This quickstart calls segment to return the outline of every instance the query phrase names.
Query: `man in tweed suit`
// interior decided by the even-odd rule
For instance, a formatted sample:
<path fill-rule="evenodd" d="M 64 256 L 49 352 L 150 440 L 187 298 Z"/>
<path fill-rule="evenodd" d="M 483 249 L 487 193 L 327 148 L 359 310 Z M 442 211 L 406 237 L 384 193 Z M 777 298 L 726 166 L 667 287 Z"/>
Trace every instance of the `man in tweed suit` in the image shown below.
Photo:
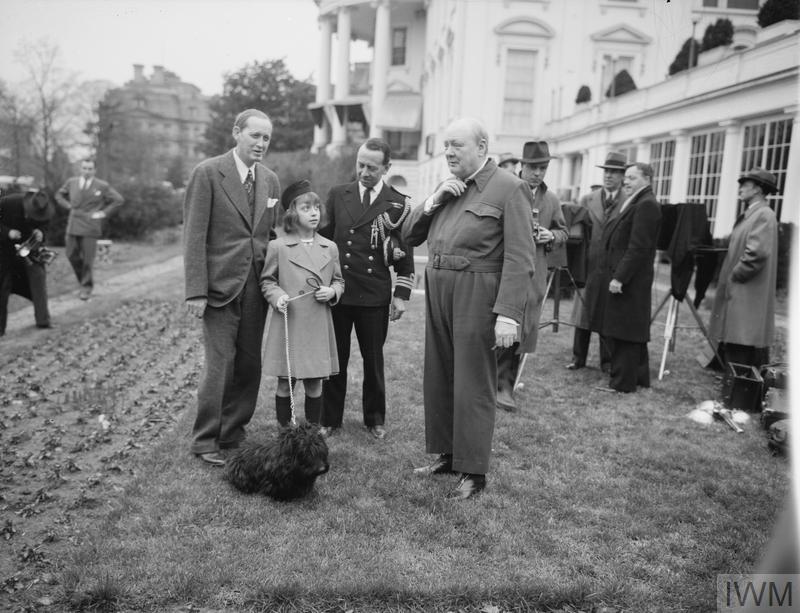
<path fill-rule="evenodd" d="M 272 123 L 264 112 L 250 109 L 238 114 L 232 132 L 236 145 L 233 150 L 200 163 L 193 171 L 187 187 L 184 204 L 184 241 L 185 297 L 189 313 L 203 320 L 205 363 L 199 388 L 197 415 L 193 430 L 192 452 L 213 466 L 225 464 L 219 450 L 238 446 L 245 436 L 245 428 L 254 413 L 261 375 L 261 345 L 267 310 L 267 305 L 258 284 L 275 219 L 275 206 L 281 194 L 277 175 L 260 163 L 267 153 L 272 133 Z"/>

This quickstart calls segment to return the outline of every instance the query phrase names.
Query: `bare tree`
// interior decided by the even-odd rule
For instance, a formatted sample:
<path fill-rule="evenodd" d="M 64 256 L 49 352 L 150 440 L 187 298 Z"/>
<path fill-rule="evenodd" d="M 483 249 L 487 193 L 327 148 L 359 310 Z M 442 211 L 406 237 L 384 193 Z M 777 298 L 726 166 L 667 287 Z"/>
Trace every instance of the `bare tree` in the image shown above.
<path fill-rule="evenodd" d="M 2 172 L 18 176 L 31 172 L 32 161 L 32 136 L 34 128 L 34 121 L 31 115 L 25 111 L 25 107 L 20 101 L 18 96 L 8 90 L 4 84 L 0 83 L 0 147 L 2 160 L 0 168 Z"/>
<path fill-rule="evenodd" d="M 60 176 L 53 163 L 55 154 L 59 150 L 64 151 L 81 144 L 81 125 L 80 118 L 85 112 L 76 74 L 63 69 L 60 64 L 60 54 L 58 46 L 45 39 L 41 39 L 35 42 L 23 41 L 15 52 L 15 58 L 25 67 L 28 77 L 25 83 L 29 105 L 35 122 L 33 144 L 45 184 L 54 188 L 60 184 L 64 177 Z"/>

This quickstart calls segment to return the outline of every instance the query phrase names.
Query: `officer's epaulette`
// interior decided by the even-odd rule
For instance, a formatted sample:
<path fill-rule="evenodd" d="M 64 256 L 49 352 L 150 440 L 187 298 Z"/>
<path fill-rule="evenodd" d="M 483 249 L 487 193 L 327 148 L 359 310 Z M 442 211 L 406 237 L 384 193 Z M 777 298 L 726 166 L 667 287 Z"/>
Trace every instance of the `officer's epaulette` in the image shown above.
<path fill-rule="evenodd" d="M 403 193 L 398 190 L 393 186 L 389 186 L 393 193 L 392 196 L 399 196 L 400 201 L 395 201 L 393 200 L 390 202 L 393 208 L 400 209 L 404 208 L 410 200 L 410 196 Z"/>

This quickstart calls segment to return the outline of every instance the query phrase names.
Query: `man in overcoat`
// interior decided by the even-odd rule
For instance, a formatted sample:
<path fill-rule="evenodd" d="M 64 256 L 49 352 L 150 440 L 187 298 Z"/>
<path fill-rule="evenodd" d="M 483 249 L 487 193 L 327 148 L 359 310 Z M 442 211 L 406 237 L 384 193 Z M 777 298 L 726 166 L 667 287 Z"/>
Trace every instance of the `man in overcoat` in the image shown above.
<path fill-rule="evenodd" d="M 617 213 L 623 200 L 622 191 L 622 184 L 627 163 L 625 153 L 612 151 L 607 154 L 604 164 L 597 166 L 603 169 L 603 185 L 580 199 L 580 205 L 586 209 L 591 229 L 588 251 L 588 267 L 585 288 L 576 290 L 581 296 L 576 295 L 573 305 L 572 322 L 574 326 L 573 351 L 572 360 L 566 367 L 572 371 L 585 367 L 591 337 L 590 314 L 608 288 L 602 282 L 602 272 L 599 268 L 602 248 L 601 238 L 605 223 Z M 610 368 L 610 353 L 605 339 L 600 335 L 599 340 L 600 365 L 603 372 L 608 372 Z"/>
<path fill-rule="evenodd" d="M 391 166 L 391 149 L 382 139 L 372 138 L 362 144 L 357 153 L 356 167 L 357 181 L 331 188 L 325 206 L 327 224 L 318 233 L 334 241 L 339 250 L 345 287 L 344 294 L 332 310 L 340 372 L 323 383 L 322 433 L 327 436 L 342 426 L 348 377 L 347 370 L 350 355 L 351 335 L 354 327 L 363 361 L 362 408 L 363 423 L 372 436 L 380 440 L 385 438 L 386 396 L 383 349 L 387 335 L 389 322 L 398 320 L 403 314 L 413 286 L 414 266 L 412 249 L 400 243 L 400 230 L 410 210 L 407 197 L 382 180 Z M 397 273 L 393 291 L 391 268 Z"/>
<path fill-rule="evenodd" d="M 70 211 L 65 236 L 65 248 L 66 254 L 80 285 L 79 297 L 84 301 L 90 298 L 93 288 L 93 270 L 97 241 L 102 235 L 102 222 L 112 211 L 123 203 L 123 197 L 105 181 L 95 177 L 95 162 L 91 159 L 84 159 L 81 163 L 81 172 L 80 176 L 70 178 L 55 194 L 56 202 Z"/>
<path fill-rule="evenodd" d="M 522 353 L 533 353 L 537 346 L 539 324 L 547 286 L 548 267 L 557 267 L 566 262 L 563 247 L 568 237 L 565 220 L 559 199 L 555 193 L 549 189 L 544 180 L 551 158 L 548 143 L 544 141 L 529 141 L 524 144 L 520 160 L 521 167 L 520 176 L 530 188 L 533 195 L 535 259 L 535 271 L 533 281 L 528 287 L 528 296 L 520 334 L 520 341 L 508 348 L 497 348 L 498 372 L 498 384 L 497 403 L 499 407 L 512 412 L 517 409 L 513 391 L 520 365 Z"/>
<path fill-rule="evenodd" d="M 777 192 L 777 182 L 774 175 L 761 168 L 754 168 L 739 178 L 739 196 L 747 208 L 738 218 L 731 234 L 727 252 L 720 271 L 709 328 L 709 337 L 718 344 L 723 361 L 758 366 L 769 362 L 769 348 L 774 340 L 774 317 L 777 268 L 778 225 L 775 214 L 766 199 L 767 195 Z"/>
<path fill-rule="evenodd" d="M 0 336 L 4 335 L 7 323 L 9 297 L 13 293 L 29 299 L 33 302 L 35 323 L 38 328 L 51 328 L 51 323 L 47 295 L 45 263 L 37 258 L 38 249 L 33 249 L 28 257 L 22 257 L 17 250 L 29 240 L 42 245 L 45 238 L 44 232 L 55 211 L 52 203 L 45 192 L 37 189 L 31 189 L 25 192 L 12 193 L 0 198 Z"/>
<path fill-rule="evenodd" d="M 647 344 L 650 338 L 651 293 L 654 276 L 654 261 L 662 212 L 651 188 L 653 170 L 649 164 L 638 162 L 627 168 L 623 183 L 627 197 L 621 206 L 618 214 L 607 221 L 601 238 L 603 249 L 601 268 L 607 292 L 605 299 L 592 314 L 592 329 L 597 330 L 608 340 L 611 356 L 609 389 L 620 392 L 634 392 L 638 386 L 649 387 L 650 379 Z"/>
<path fill-rule="evenodd" d="M 531 210 L 533 203 L 531 191 L 525 183 L 487 158 L 488 136 L 485 127 L 476 119 L 458 118 L 445 130 L 445 156 L 451 176 L 438 186 L 433 195 L 411 213 L 402 234 L 412 246 L 427 240 L 429 255 L 425 276 L 426 326 L 423 386 L 427 452 L 439 455 L 429 466 L 414 470 L 418 474 L 462 473 L 454 495 L 463 500 L 485 489 L 495 420 L 497 383 L 497 364 L 494 347 L 509 347 L 518 339 L 528 293 L 519 289 L 531 285 L 534 267 L 534 250 Z"/>
<path fill-rule="evenodd" d="M 260 291 L 259 278 L 264 265 L 267 244 L 273 234 L 275 206 L 280 196 L 278 176 L 260 162 L 267 153 L 272 133 L 272 124 L 268 116 L 259 110 L 249 109 L 237 115 L 232 132 L 236 147 L 225 154 L 201 162 L 192 172 L 186 191 L 184 203 L 184 243 L 185 299 L 189 313 L 203 320 L 205 362 L 198 391 L 198 403 L 191 450 L 205 462 L 221 466 L 225 462 L 219 450 L 236 447 L 245 437 L 245 428 L 254 413 L 261 375 L 261 345 L 268 304 Z"/>

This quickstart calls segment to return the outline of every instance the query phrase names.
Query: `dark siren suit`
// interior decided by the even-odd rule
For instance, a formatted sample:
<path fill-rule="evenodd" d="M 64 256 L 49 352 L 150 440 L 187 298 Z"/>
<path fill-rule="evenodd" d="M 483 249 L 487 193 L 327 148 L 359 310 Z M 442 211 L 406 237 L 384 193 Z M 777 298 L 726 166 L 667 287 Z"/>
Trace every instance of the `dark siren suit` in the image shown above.
<path fill-rule="evenodd" d="M 389 307 L 393 296 L 406 300 L 410 298 L 414 272 L 413 249 L 401 244 L 405 256 L 387 266 L 384 260 L 382 244 L 374 245 L 372 240 L 372 225 L 377 216 L 387 213 L 392 223 L 396 223 L 403 213 L 407 196 L 385 184 L 366 210 L 362 206 L 358 181 L 335 186 L 330 191 L 325 204 L 327 223 L 318 233 L 335 242 L 338 249 L 345 286 L 344 294 L 331 310 L 336 337 L 339 372 L 323 382 L 323 397 L 322 426 L 338 428 L 342 425 L 347 387 L 347 368 L 350 355 L 351 335 L 354 327 L 363 361 L 362 405 L 363 423 L 368 427 L 384 425 L 386 413 L 386 394 L 383 347 L 387 336 L 389 319 Z M 397 278 L 393 293 L 390 266 L 394 269 Z"/>
<path fill-rule="evenodd" d="M 496 316 L 503 315 L 522 323 L 528 293 L 520 290 L 532 284 L 535 250 L 532 234 L 532 196 L 529 187 L 520 179 L 501 169 L 490 159 L 469 184 L 464 193 L 426 214 L 422 205 L 412 211 L 403 229 L 403 237 L 414 246 L 428 240 L 429 257 L 425 273 L 426 333 L 423 383 L 427 453 L 453 454 L 452 469 L 465 473 L 484 474 L 488 473 L 496 410 L 497 363 L 494 349 Z"/>

